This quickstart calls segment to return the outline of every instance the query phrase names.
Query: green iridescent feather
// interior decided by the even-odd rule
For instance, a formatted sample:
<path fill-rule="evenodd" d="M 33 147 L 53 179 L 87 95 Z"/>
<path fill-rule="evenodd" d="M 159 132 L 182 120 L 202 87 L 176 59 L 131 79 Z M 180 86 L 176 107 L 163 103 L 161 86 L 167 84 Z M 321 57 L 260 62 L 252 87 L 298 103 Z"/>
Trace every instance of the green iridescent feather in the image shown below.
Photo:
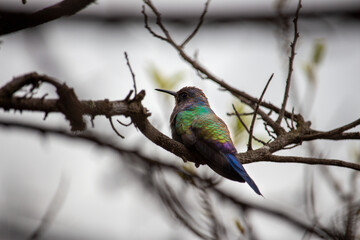
<path fill-rule="evenodd" d="M 188 130 L 196 129 L 198 133 L 198 137 L 204 140 L 217 141 L 220 143 L 232 142 L 231 141 L 228 130 L 226 126 L 222 120 L 215 115 L 211 109 L 205 106 L 196 106 L 188 109 L 177 114 L 175 126 L 177 134 L 181 135 L 184 134 L 190 134 Z"/>

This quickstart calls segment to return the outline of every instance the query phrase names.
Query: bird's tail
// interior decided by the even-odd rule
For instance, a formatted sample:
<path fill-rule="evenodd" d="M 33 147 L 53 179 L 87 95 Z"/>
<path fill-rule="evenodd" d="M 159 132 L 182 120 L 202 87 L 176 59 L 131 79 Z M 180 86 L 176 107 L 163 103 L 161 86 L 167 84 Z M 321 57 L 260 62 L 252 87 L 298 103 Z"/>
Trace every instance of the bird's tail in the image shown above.
<path fill-rule="evenodd" d="M 262 196 L 257 186 L 250 176 L 248 175 L 246 171 L 242 165 L 239 161 L 234 154 L 228 153 L 226 154 L 224 154 L 226 158 L 232 167 L 250 186 L 256 193 Z"/>

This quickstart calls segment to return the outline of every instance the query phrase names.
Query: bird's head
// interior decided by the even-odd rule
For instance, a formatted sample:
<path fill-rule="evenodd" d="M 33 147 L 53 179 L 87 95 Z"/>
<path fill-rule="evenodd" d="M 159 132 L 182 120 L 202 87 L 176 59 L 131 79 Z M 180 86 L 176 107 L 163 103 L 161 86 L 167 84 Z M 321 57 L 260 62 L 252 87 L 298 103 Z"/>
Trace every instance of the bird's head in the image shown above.
<path fill-rule="evenodd" d="M 182 105 L 182 106 L 186 105 L 195 104 L 204 105 L 208 106 L 209 104 L 207 98 L 203 92 L 199 89 L 195 87 L 185 87 L 176 92 L 160 89 L 155 89 L 155 90 L 167 93 L 174 96 L 176 100 L 176 105 Z"/>

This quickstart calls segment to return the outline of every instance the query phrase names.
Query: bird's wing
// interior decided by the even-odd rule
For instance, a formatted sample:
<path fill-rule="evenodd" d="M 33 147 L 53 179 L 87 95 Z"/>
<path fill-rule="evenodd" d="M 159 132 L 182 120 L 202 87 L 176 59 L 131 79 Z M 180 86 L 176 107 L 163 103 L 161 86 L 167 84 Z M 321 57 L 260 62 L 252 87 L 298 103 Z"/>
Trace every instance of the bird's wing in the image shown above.
<path fill-rule="evenodd" d="M 173 139 L 179 142 L 184 144 L 183 140 L 181 138 L 176 132 L 175 126 L 176 124 L 176 119 L 177 113 L 173 111 L 170 117 L 170 124 L 172 136 Z"/>
<path fill-rule="evenodd" d="M 242 182 L 246 181 L 257 194 L 262 195 L 257 186 L 250 176 L 249 176 L 239 160 L 236 157 L 236 150 L 231 140 L 227 127 L 223 121 L 213 113 L 211 114 L 205 114 L 198 117 L 192 126 L 196 141 L 194 145 L 198 152 L 206 158 L 208 164 L 214 171 L 227 178 Z"/>
<path fill-rule="evenodd" d="M 224 153 L 236 153 L 236 150 L 231 141 L 228 130 L 224 122 L 214 114 L 204 114 L 199 116 L 195 120 L 190 129 L 192 133 L 193 145 L 198 152 L 206 159 L 206 163 L 216 172 L 221 175 L 229 179 L 241 182 L 244 182 L 244 180 L 235 170 L 229 163 L 227 158 L 224 155 Z"/>
<path fill-rule="evenodd" d="M 225 153 L 236 153 L 236 150 L 234 146 L 230 137 L 230 134 L 226 125 L 220 118 L 213 113 L 203 114 L 198 116 L 194 121 L 191 127 L 191 129 L 194 133 L 198 141 L 200 140 L 213 149 Z"/>
<path fill-rule="evenodd" d="M 227 178 L 242 182 L 246 181 L 255 192 L 260 195 L 261 194 L 257 186 L 250 176 L 249 176 L 239 160 L 235 157 L 236 150 L 231 140 L 228 129 L 223 121 L 214 114 L 209 115 L 202 115 L 199 120 L 201 123 L 194 123 L 192 128 L 196 139 L 194 145 L 198 152 L 205 157 L 207 163 L 214 171 Z"/>

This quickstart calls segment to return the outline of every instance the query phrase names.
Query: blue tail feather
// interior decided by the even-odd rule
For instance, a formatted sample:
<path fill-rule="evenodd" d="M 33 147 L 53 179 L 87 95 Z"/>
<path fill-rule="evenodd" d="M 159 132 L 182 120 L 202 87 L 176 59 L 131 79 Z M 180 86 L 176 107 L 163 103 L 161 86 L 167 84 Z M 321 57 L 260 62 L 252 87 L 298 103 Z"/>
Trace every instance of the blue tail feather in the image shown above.
<path fill-rule="evenodd" d="M 255 183 L 247 173 L 243 166 L 242 165 L 236 157 L 236 156 L 230 153 L 226 153 L 228 154 L 224 154 L 226 158 L 232 167 L 249 185 L 256 193 L 262 196 L 256 184 Z"/>

